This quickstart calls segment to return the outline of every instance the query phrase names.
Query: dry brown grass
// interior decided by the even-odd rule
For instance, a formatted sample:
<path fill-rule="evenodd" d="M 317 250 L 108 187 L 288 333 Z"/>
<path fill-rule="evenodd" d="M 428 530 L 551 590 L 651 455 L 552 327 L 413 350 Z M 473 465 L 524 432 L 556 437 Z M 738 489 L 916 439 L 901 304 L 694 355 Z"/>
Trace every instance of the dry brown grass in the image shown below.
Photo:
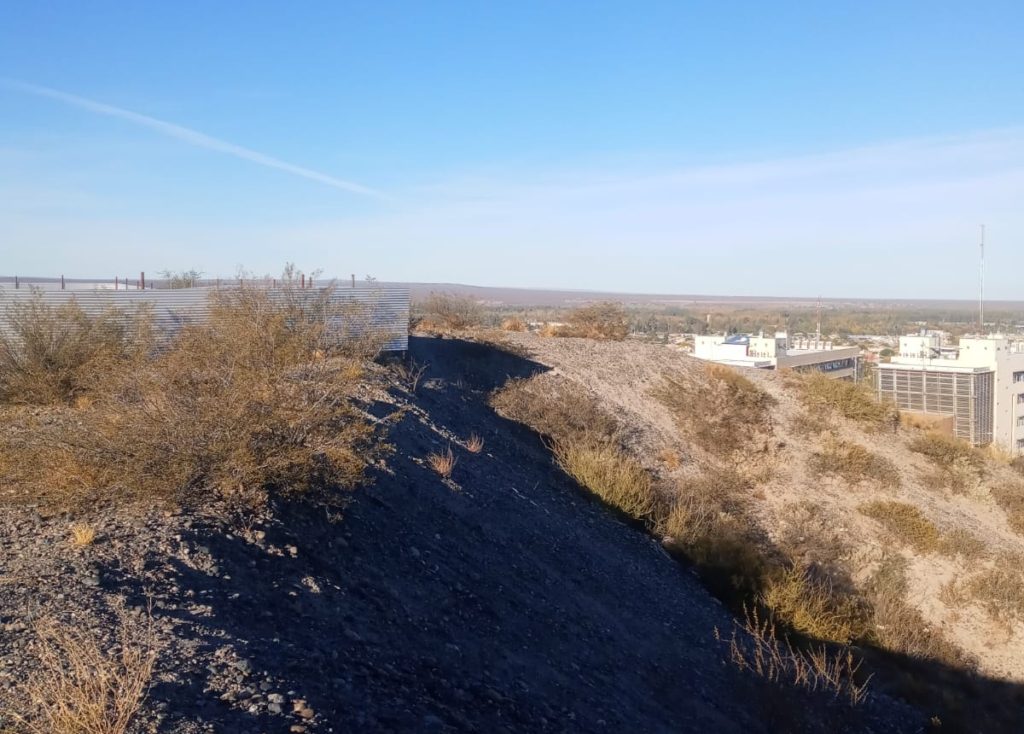
<path fill-rule="evenodd" d="M 966 529 L 957 527 L 947 530 L 942 533 L 938 549 L 941 554 L 951 557 L 959 556 L 966 560 L 974 561 L 984 558 L 988 555 L 988 547 L 985 542 Z"/>
<path fill-rule="evenodd" d="M 449 446 L 444 453 L 430 453 L 427 457 L 427 462 L 432 469 L 438 474 L 444 478 L 450 478 L 457 461 L 457 460 Z"/>
<path fill-rule="evenodd" d="M 462 331 L 474 328 L 482 324 L 483 312 L 479 303 L 472 298 L 459 296 L 449 293 L 432 293 L 420 306 L 421 316 L 416 327 L 425 331 L 447 332 L 452 331 Z"/>
<path fill-rule="evenodd" d="M 863 514 L 877 521 L 893 535 L 898 541 L 923 553 L 929 553 L 938 550 L 941 538 L 938 528 L 915 506 L 908 503 L 896 501 L 875 501 L 859 505 L 858 510 Z"/>
<path fill-rule="evenodd" d="M 761 603 L 772 612 L 774 616 L 796 631 L 813 638 L 847 644 L 864 636 L 870 628 L 870 608 L 861 597 L 855 594 L 837 589 L 833 581 L 826 575 L 817 573 L 810 567 L 792 567 L 770 581 L 761 596 Z"/>
<path fill-rule="evenodd" d="M 869 387 L 865 384 L 832 379 L 820 373 L 812 373 L 801 377 L 799 382 L 801 398 L 811 410 L 828 409 L 869 429 L 876 430 L 891 426 L 898 420 L 898 413 L 893 405 L 878 401 Z"/>
<path fill-rule="evenodd" d="M 771 431 L 771 409 L 778 401 L 736 370 L 724 366 L 711 364 L 693 373 L 665 374 L 661 385 L 653 391 L 653 396 L 669 409 L 680 428 L 705 450 L 717 454 L 729 453 L 746 445 L 758 434 Z"/>
<path fill-rule="evenodd" d="M 330 321 L 347 316 L 334 310 L 327 291 L 318 295 L 248 286 L 214 293 L 207 322 L 185 327 L 171 344 L 124 369 L 109 372 L 90 390 L 91 406 L 81 410 L 54 408 L 42 419 L 29 413 L 11 414 L 0 440 L 0 463 L 34 468 L 5 478 L 21 494 L 60 504 L 85 502 L 95 495 L 122 498 L 176 498 L 202 501 L 210 491 L 221 496 L 253 497 L 271 488 L 295 493 L 316 487 L 351 487 L 361 480 L 364 468 L 382 452 L 375 423 L 357 406 L 356 397 L 366 378 L 364 365 L 376 346 L 353 339 L 338 345 L 327 328 Z"/>
<path fill-rule="evenodd" d="M 928 433 L 915 437 L 909 444 L 910 449 L 927 457 L 931 460 L 933 467 L 924 478 L 925 484 L 947 489 L 956 493 L 964 493 L 974 488 L 985 473 L 985 458 L 983 453 L 964 441 L 934 433 Z"/>
<path fill-rule="evenodd" d="M 999 485 L 990 489 L 991 494 L 993 498 L 1006 515 L 1007 522 L 1013 531 L 1024 536 L 1024 486 L 1019 482 L 1012 482 Z"/>
<path fill-rule="evenodd" d="M 528 329 L 526 324 L 520 317 L 509 317 L 502 320 L 501 325 L 501 329 L 505 331 L 518 332 L 524 332 Z"/>
<path fill-rule="evenodd" d="M 68 404 L 144 354 L 151 346 L 150 321 L 147 311 L 129 312 L 110 310 L 98 316 L 88 316 L 74 300 L 59 306 L 47 305 L 37 292 L 32 298 L 7 305 L 5 317 L 11 328 L 10 334 L 0 332 L 0 402 L 37 405 Z"/>
<path fill-rule="evenodd" d="M 92 526 L 86 523 L 73 523 L 70 529 L 70 540 L 72 545 L 79 548 L 91 545 L 96 540 L 96 531 Z"/>
<path fill-rule="evenodd" d="M 898 488 L 900 482 L 898 470 L 894 464 L 886 458 L 876 454 L 859 444 L 835 439 L 830 437 L 823 443 L 822 450 L 811 454 L 809 464 L 811 471 L 816 473 L 840 477 L 854 485 L 865 482 L 888 489 Z"/>
<path fill-rule="evenodd" d="M 790 422 L 790 428 L 796 435 L 805 437 L 812 436 L 816 436 L 831 430 L 831 425 L 826 413 L 804 410 L 797 414 Z"/>
<path fill-rule="evenodd" d="M 625 311 L 621 304 L 614 302 L 601 302 L 571 310 L 566 318 L 567 324 L 552 328 L 551 336 L 590 338 L 588 339 L 623 341 L 629 333 L 629 326 Z"/>
<path fill-rule="evenodd" d="M 841 567 L 853 550 L 854 544 L 840 516 L 820 504 L 810 501 L 799 501 L 786 504 L 778 520 L 778 544 L 780 551 L 797 565 L 814 565 L 829 569 Z"/>
<path fill-rule="evenodd" d="M 483 438 L 473 432 L 465 443 L 465 449 L 471 453 L 478 454 L 484 449 L 484 442 Z"/>
<path fill-rule="evenodd" d="M 130 621 L 122 612 L 114 646 L 110 646 L 93 633 L 71 628 L 51 620 L 43 622 L 38 628 L 34 647 L 37 663 L 22 691 L 29 705 L 24 714 L 15 715 L 22 729 L 33 734 L 126 734 L 138 714 L 149 688 L 157 655 L 156 639 L 150 622 Z"/>
<path fill-rule="evenodd" d="M 1024 476 L 1024 456 L 1019 456 L 1009 461 L 1009 466 L 1015 471 L 1022 476 Z"/>
<path fill-rule="evenodd" d="M 868 582 L 865 592 L 873 611 L 873 627 L 871 638 L 883 648 L 899 654 L 935 660 L 955 668 L 972 669 L 977 663 L 942 634 L 941 630 L 927 624 L 918 610 L 907 602 L 907 561 L 902 555 L 891 555 L 885 558 Z"/>
<path fill-rule="evenodd" d="M 715 628 L 715 638 L 728 643 L 732 662 L 742 670 L 748 670 L 765 679 L 777 684 L 792 685 L 811 691 L 824 691 L 843 696 L 853 705 L 861 703 L 867 695 L 868 681 L 858 682 L 858 673 L 861 663 L 847 646 L 836 651 L 824 645 L 802 649 L 795 646 L 785 637 L 779 638 L 775 623 L 769 618 L 762 620 L 756 609 L 746 610 L 742 622 L 738 622 L 729 639 L 725 640 Z"/>
<path fill-rule="evenodd" d="M 415 360 L 409 359 L 410 360 L 396 362 L 392 368 L 400 384 L 412 394 L 416 394 L 421 381 L 429 366 L 429 365 L 416 362 Z"/>
<path fill-rule="evenodd" d="M 773 562 L 767 555 L 761 543 L 761 532 L 748 510 L 750 483 L 732 468 L 721 467 L 678 482 L 666 505 L 660 506 L 656 530 L 665 537 L 669 545 L 693 563 L 716 591 L 732 600 L 742 600 L 758 593 L 768 575 Z"/>
<path fill-rule="evenodd" d="M 561 379 L 552 375 L 542 374 L 529 378 L 511 379 L 491 396 L 490 403 L 502 416 L 526 425 L 546 437 L 557 440 L 585 435 L 605 439 L 613 437 L 618 432 L 618 423 L 586 389 L 576 383 Z"/>
<path fill-rule="evenodd" d="M 582 486 L 596 494 L 605 502 L 634 518 L 643 520 L 651 516 L 656 506 L 656 498 L 650 477 L 640 464 L 613 444 L 585 436 L 561 439 L 555 442 L 553 447 L 555 459 L 559 466 Z"/>
<path fill-rule="evenodd" d="M 994 619 L 1018 621 L 1024 620 L 1024 577 L 1021 572 L 1024 562 L 1024 555 L 1006 553 L 997 558 L 993 566 L 968 578 L 961 588 L 968 593 L 973 599 L 982 604 Z"/>

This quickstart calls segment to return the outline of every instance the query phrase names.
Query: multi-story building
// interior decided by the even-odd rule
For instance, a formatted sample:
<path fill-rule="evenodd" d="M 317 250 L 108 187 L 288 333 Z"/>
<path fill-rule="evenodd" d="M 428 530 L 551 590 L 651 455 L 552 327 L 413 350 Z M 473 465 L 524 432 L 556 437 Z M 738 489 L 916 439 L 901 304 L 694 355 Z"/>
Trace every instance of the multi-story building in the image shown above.
<path fill-rule="evenodd" d="M 785 332 L 778 332 L 772 337 L 748 335 L 695 335 L 693 355 L 700 359 L 735 366 L 765 369 L 780 369 L 787 368 L 802 372 L 819 371 L 832 377 L 856 380 L 859 374 L 860 349 L 856 347 L 836 347 L 830 342 L 817 339 L 790 339 Z"/>
<path fill-rule="evenodd" d="M 1024 340 L 998 335 L 962 338 L 955 350 L 943 345 L 936 334 L 901 337 L 899 353 L 890 362 L 877 364 L 877 390 L 880 398 L 892 400 L 901 411 L 951 419 L 951 434 L 979 446 L 992 443 L 1013 454 L 1024 454 Z"/>

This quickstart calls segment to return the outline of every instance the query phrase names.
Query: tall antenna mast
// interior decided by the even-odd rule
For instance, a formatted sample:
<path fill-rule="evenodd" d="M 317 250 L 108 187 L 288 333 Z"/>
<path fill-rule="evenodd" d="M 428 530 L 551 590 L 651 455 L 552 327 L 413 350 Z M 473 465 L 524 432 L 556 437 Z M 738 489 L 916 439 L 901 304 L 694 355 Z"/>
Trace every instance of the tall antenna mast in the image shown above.
<path fill-rule="evenodd" d="M 821 299 L 820 294 L 817 300 L 816 317 L 816 340 L 815 349 L 820 348 L 821 338 Z"/>
<path fill-rule="evenodd" d="M 984 255 L 985 241 L 985 225 L 981 224 L 980 255 L 980 279 L 979 302 L 979 335 L 984 335 L 984 293 L 985 271 Z"/>

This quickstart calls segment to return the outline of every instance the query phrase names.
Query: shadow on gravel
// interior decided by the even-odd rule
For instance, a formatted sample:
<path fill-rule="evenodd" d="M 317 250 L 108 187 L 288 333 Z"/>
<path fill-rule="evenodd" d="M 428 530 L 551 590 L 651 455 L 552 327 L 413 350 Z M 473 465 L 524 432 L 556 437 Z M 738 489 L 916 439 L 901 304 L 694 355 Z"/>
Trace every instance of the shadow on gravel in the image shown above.
<path fill-rule="evenodd" d="M 411 410 L 392 431 L 395 455 L 369 485 L 356 491 L 340 518 L 314 501 L 279 501 L 271 524 L 251 529 L 264 536 L 254 543 L 198 520 L 181 543 L 213 564 L 204 573 L 178 561 L 163 580 L 145 588 L 133 576 L 108 568 L 107 578 L 139 602 L 151 594 L 157 615 L 176 619 L 180 636 L 193 640 L 200 663 L 182 659 L 175 680 L 156 685 L 150 701 L 167 716 L 161 731 L 274 732 L 302 731 L 501 732 L 629 732 L 921 731 L 926 717 L 881 695 L 855 712 L 828 697 L 779 688 L 735 670 L 712 630 L 730 631 L 733 618 L 687 569 L 669 558 L 654 540 L 623 523 L 554 467 L 547 449 L 533 433 L 496 415 L 487 404 L 487 394 L 510 377 L 525 377 L 545 369 L 531 360 L 468 341 L 412 338 L 409 356 L 428 367 Z M 986 696 L 1020 696 L 1020 689 L 905 660 L 922 668 L 921 676 L 945 675 L 953 686 L 980 686 Z M 421 462 L 427 453 L 450 446 L 458 458 L 449 487 Z M 472 432 L 484 437 L 484 451 L 473 455 L 458 446 Z M 296 698 L 307 703 L 306 718 L 292 710 Z"/>

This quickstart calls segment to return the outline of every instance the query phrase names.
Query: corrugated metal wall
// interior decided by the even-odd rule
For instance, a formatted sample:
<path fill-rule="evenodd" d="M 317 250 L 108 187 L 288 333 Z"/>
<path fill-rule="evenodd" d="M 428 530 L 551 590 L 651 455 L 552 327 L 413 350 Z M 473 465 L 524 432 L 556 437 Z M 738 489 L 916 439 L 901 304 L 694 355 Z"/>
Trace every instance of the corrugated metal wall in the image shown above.
<path fill-rule="evenodd" d="M 165 337 L 171 336 L 185 323 L 201 321 L 207 315 L 210 294 L 217 289 L 207 287 L 167 290 L 139 290 L 117 291 L 106 289 L 65 291 L 22 288 L 0 287 L 0 332 L 9 333 L 10 326 L 6 314 L 9 305 L 38 295 L 46 305 L 59 306 L 73 300 L 89 315 L 99 315 L 113 308 L 130 311 L 142 304 L 151 309 L 156 330 Z M 406 288 L 361 285 L 355 288 L 339 287 L 331 292 L 331 302 L 339 304 L 339 312 L 344 313 L 338 331 L 351 334 L 379 333 L 385 340 L 385 351 L 403 351 L 408 348 L 409 292 Z M 310 289 L 310 297 L 316 297 L 317 291 Z M 343 308 L 351 304 L 354 308 Z"/>

